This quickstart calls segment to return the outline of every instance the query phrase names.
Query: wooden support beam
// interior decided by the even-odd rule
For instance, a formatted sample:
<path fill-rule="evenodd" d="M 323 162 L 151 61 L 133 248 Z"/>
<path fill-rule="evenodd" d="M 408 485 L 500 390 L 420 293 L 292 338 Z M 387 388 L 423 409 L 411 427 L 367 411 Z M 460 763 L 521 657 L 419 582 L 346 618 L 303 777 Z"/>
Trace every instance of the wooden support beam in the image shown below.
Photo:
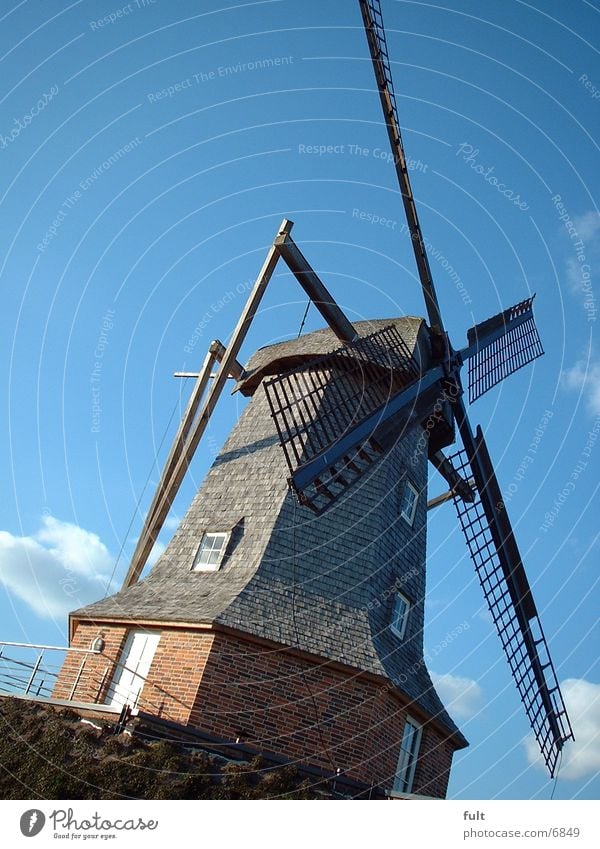
<path fill-rule="evenodd" d="M 446 492 L 429 500 L 427 503 L 427 510 L 429 510 L 439 506 L 454 498 L 456 494 L 455 490 L 451 489 Z M 475 483 L 473 477 L 467 482 L 471 489 L 475 489 Z"/>
<path fill-rule="evenodd" d="M 449 485 L 451 492 L 455 492 L 465 501 L 472 503 L 474 499 L 473 489 L 469 482 L 462 478 L 456 470 L 450 460 L 440 450 L 430 455 L 429 459 Z"/>
<path fill-rule="evenodd" d="M 358 336 L 353 326 L 330 293 L 309 264 L 289 234 L 285 233 L 277 237 L 275 244 L 280 254 L 300 284 L 332 330 L 342 342 L 353 342 Z"/>
<path fill-rule="evenodd" d="M 228 377 L 238 381 L 243 379 L 246 375 L 246 373 L 242 365 L 235 359 Z M 197 378 L 200 374 L 197 372 L 174 372 L 172 376 L 179 378 Z M 220 361 L 226 350 L 222 343 L 217 340 L 215 340 L 221 347 L 221 351 L 217 358 Z M 210 379 L 216 377 L 216 373 L 210 373 Z"/>
<path fill-rule="evenodd" d="M 288 235 L 294 223 L 284 219 L 253 286 L 246 304 L 226 349 L 222 352 L 221 363 L 194 423 L 186 421 L 184 441 L 170 465 L 170 473 L 166 481 L 162 476 L 149 513 L 149 519 L 141 532 L 123 587 L 129 587 L 137 582 L 166 518 L 199 442 L 229 375 L 236 369 L 237 357 L 280 256 L 279 250 L 274 242 Z M 197 380 L 208 382 L 212 361 Z"/>
<path fill-rule="evenodd" d="M 185 441 L 189 433 L 203 395 L 207 386 L 214 363 L 222 357 L 225 349 L 221 342 L 215 340 L 211 344 L 204 360 L 201 371 L 197 374 L 194 386 L 173 442 L 152 501 L 150 506 L 127 573 L 123 583 L 123 589 L 137 582 L 146 561 L 142 561 L 140 557 L 141 544 L 144 538 L 149 535 L 154 535 L 154 517 L 164 495 L 168 488 L 174 470 L 182 452 Z"/>

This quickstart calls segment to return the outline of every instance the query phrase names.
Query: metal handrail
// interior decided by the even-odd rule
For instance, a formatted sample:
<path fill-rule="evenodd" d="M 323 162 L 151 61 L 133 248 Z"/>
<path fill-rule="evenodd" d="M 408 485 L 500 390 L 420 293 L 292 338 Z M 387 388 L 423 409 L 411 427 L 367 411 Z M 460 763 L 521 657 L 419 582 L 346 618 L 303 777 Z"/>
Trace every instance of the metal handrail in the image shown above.
<path fill-rule="evenodd" d="M 20 694 L 27 697 L 32 693 L 39 695 L 43 691 L 52 691 L 52 687 L 45 682 L 49 679 L 54 683 L 58 680 L 61 664 L 53 668 L 54 664 L 44 663 L 44 653 L 49 651 L 62 652 L 65 656 L 70 652 L 84 655 L 81 666 L 85 666 L 86 658 L 89 654 L 97 655 L 101 653 L 101 648 L 80 648 L 26 643 L 15 641 L 0 641 L 0 662 L 3 672 L 0 682 L 0 692 L 16 694 Z M 31 662 L 15 657 L 4 655 L 5 648 L 35 650 L 37 657 Z M 26 672 L 26 677 L 22 677 L 12 674 L 19 667 Z"/>
<path fill-rule="evenodd" d="M 102 652 L 98 649 L 87 649 L 72 647 L 57 646 L 14 642 L 0 640 L 0 647 L 5 646 L 28 648 L 32 648 L 44 650 L 50 650 L 65 651 L 81 653 L 91 653 L 98 654 Z"/>
<path fill-rule="evenodd" d="M 63 676 L 62 682 L 70 689 L 67 699 L 59 700 L 61 704 L 80 703 L 75 697 L 77 687 L 80 682 L 87 659 L 85 655 L 103 655 L 104 651 L 97 649 L 87 649 L 24 643 L 0 640 L 0 694 L 31 698 L 40 698 L 52 702 L 54 687 L 59 678 L 62 666 L 57 666 L 55 671 L 43 662 L 43 655 L 46 650 L 62 651 L 66 654 L 74 652 L 84 655 L 81 662 L 67 681 Z M 142 692 L 138 692 L 135 704 L 131 706 L 135 712 L 140 709 L 152 712 L 159 711 L 162 694 L 168 693 L 154 682 L 148 682 L 146 676 L 141 676 L 134 670 L 108 654 L 106 658 L 114 675 L 117 669 L 125 670 L 134 674 L 150 685 L 154 695 L 141 698 Z M 96 687 L 96 695 L 90 703 L 109 709 L 103 699 L 106 695 L 107 674 L 109 670 L 108 666 L 101 672 L 86 673 L 88 682 Z M 30 662 L 2 654 L 4 647 L 27 649 L 37 649 L 37 654 Z M 44 676 L 40 682 L 40 675 Z"/>

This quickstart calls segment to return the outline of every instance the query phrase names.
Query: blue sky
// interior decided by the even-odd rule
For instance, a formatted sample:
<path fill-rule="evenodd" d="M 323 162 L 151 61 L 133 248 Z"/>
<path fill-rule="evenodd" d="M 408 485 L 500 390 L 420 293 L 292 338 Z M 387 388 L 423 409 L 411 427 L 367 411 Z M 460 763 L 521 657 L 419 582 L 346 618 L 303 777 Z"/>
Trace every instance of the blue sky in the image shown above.
<path fill-rule="evenodd" d="M 161 462 L 187 395 L 173 371 L 197 369 L 212 338 L 228 339 L 242 307 L 246 291 L 284 215 L 295 222 L 293 236 L 352 320 L 424 312 L 356 2 L 242 2 L 85 2 L 47 4 L 27 1 L 0 4 L 0 172 L 2 321 L 0 368 L 3 410 L 0 427 L 3 496 L 0 506 L 0 639 L 65 644 L 67 611 L 102 595 L 122 547 L 114 578 L 122 580 Z M 595 798 L 598 793 L 600 707 L 597 656 L 597 493 L 600 419 L 600 361 L 596 326 L 600 301 L 597 136 L 600 109 L 599 6 L 592 2 L 431 3 L 385 0 L 383 7 L 405 145 L 439 299 L 455 347 L 464 344 L 466 328 L 537 291 L 536 318 L 547 354 L 477 402 L 470 414 L 485 430 L 579 741 L 566 754 L 555 798 Z M 426 646 L 440 691 L 472 746 L 456 756 L 449 795 L 464 798 L 548 798 L 552 787 L 527 746 L 528 727 L 487 614 L 451 504 L 430 513 Z M 297 334 L 306 303 L 296 283 L 280 268 L 242 353 Z M 165 544 L 244 403 L 238 396 L 222 401 L 160 541 Z M 305 329 L 321 326 L 312 310 Z M 431 493 L 444 489 L 432 473 Z"/>

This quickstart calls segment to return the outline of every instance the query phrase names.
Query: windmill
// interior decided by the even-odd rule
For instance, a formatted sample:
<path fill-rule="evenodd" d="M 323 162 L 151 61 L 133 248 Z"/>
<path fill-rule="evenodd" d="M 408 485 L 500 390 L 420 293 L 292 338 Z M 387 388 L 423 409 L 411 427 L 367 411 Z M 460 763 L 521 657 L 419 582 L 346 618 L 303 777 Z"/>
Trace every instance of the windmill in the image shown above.
<path fill-rule="evenodd" d="M 528 717 L 550 773 L 554 774 L 560 751 L 572 732 L 539 618 L 481 429 L 472 432 L 463 398 L 461 367 L 468 362 L 470 402 L 543 353 L 529 298 L 469 330 L 465 349 L 452 347 L 442 319 L 407 170 L 380 5 L 376 0 L 359 0 L 429 322 L 411 317 L 351 323 L 291 237 L 292 221 L 282 221 L 228 344 L 213 341 L 199 373 L 152 501 L 120 593 L 71 613 L 70 634 L 75 649 L 101 637 L 110 656 L 92 657 L 85 668 L 66 662 L 54 695 L 136 709 L 219 738 L 260 741 L 259 751 L 269 749 L 372 786 L 444 797 L 453 751 L 467 744 L 439 701 L 425 667 L 422 646 L 426 508 L 418 498 L 430 461 L 448 483 L 448 493 L 436 502 L 453 499 L 477 574 Z M 279 260 L 288 267 L 329 328 L 257 351 L 245 368 L 237 358 Z M 250 399 L 168 547 L 145 580 L 139 578 L 227 380 Z M 462 448 L 450 457 L 443 453 L 459 433 Z M 305 550 L 298 554 L 299 535 L 305 536 Z M 412 462 L 416 487 L 406 471 Z"/>
<path fill-rule="evenodd" d="M 341 380 L 338 403 L 318 415 L 318 429 L 311 418 L 310 392 L 289 404 L 284 400 L 301 374 L 308 383 L 314 364 L 308 363 L 265 384 L 290 470 L 290 481 L 301 502 L 316 510 L 327 509 L 378 455 L 376 433 L 390 421 L 400 430 L 412 419 L 424 420 L 431 409 L 432 388 L 448 412 L 447 426 L 457 428 L 463 447 L 447 459 L 429 437 L 429 458 L 447 482 L 477 575 L 526 713 L 551 776 L 564 743 L 573 735 L 532 593 L 481 428 L 473 432 L 465 407 L 460 373 L 463 363 L 468 363 L 469 402 L 473 402 L 504 379 L 544 353 L 533 317 L 533 296 L 468 330 L 468 346 L 454 350 L 445 329 L 411 187 L 403 145 L 380 1 L 360 0 L 360 7 L 429 322 L 433 360 L 424 374 L 402 346 L 398 346 L 399 363 L 388 362 L 389 375 L 383 387 L 388 396 L 381 403 L 381 381 L 365 380 L 365 395 L 358 400 L 345 396 Z M 360 342 L 341 352 L 350 359 L 364 355 Z M 350 426 L 342 417 L 354 401 Z M 353 454 L 357 452 L 365 462 L 359 467 Z"/>

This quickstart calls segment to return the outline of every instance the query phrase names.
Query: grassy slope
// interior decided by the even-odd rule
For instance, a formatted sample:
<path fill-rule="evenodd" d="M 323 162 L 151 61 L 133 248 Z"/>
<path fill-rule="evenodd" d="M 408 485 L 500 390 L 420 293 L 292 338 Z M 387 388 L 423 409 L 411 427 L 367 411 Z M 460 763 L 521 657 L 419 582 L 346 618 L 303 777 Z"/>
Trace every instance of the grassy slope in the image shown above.
<path fill-rule="evenodd" d="M 45 706 L 3 697 L 0 701 L 0 799 L 111 799 L 130 798 L 153 799 L 206 799 L 323 798 L 325 787 L 315 794 L 308 781 L 301 779 L 293 767 L 270 769 L 258 757 L 249 762 L 228 763 L 203 751 L 190 751 L 180 745 L 164 741 L 149 743 L 125 734 L 116 736 L 108 724 L 100 730 L 81 722 L 78 715 L 68 710 L 55 711 Z"/>

